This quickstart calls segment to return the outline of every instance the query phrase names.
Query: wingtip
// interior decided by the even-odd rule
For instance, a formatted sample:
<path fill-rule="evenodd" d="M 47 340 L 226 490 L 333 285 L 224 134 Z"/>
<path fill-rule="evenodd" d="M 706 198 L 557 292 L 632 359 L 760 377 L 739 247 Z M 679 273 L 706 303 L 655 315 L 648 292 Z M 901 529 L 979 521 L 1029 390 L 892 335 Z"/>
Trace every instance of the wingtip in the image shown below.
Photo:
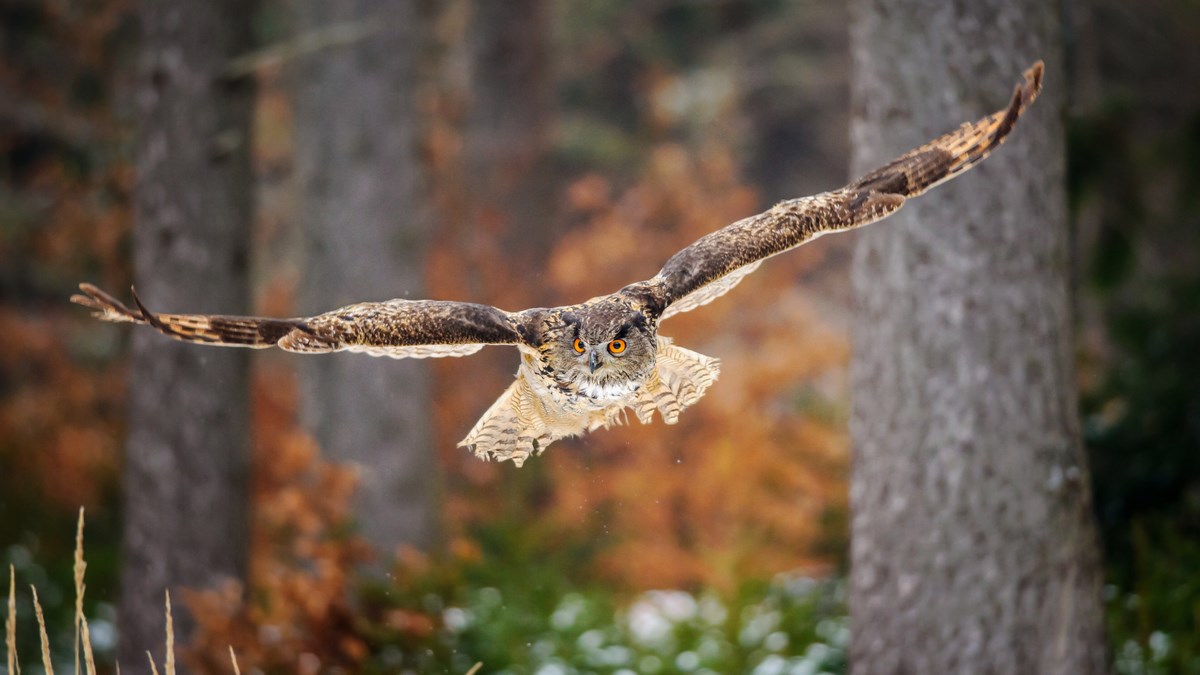
<path fill-rule="evenodd" d="M 1037 91 L 1041 89 L 1045 66 L 1044 61 L 1039 59 L 1028 68 L 1024 75 L 1026 81 L 1030 89 Z"/>
<path fill-rule="evenodd" d="M 70 302 L 92 309 L 101 309 L 100 304 L 96 299 L 103 292 L 95 286 L 86 282 L 81 282 L 78 287 L 82 294 L 74 294 L 70 296 Z"/>
<path fill-rule="evenodd" d="M 1037 98 L 1042 86 L 1045 65 L 1043 60 L 1037 60 L 1024 73 L 1022 82 L 1014 86 L 1014 90 L 1009 104 L 991 136 L 993 143 L 1007 135 L 1011 130 L 1020 116 L 1033 102 Z"/>
<path fill-rule="evenodd" d="M 1017 85 L 1014 98 L 1019 100 L 1021 107 L 1028 106 L 1039 94 L 1042 88 L 1045 66 L 1044 61 L 1038 60 L 1029 67 L 1023 74 L 1023 82 Z"/>
<path fill-rule="evenodd" d="M 71 302 L 92 310 L 95 317 L 108 321 L 129 321 L 136 322 L 141 319 L 114 297 L 91 283 L 83 282 L 79 286 L 80 294 L 74 294 L 69 298 Z"/>
<path fill-rule="evenodd" d="M 78 287 L 82 294 L 72 294 L 69 299 L 72 303 L 92 309 L 96 309 L 97 304 L 94 296 L 100 290 L 92 284 L 85 282 L 81 282 Z"/>
<path fill-rule="evenodd" d="M 141 318 L 151 325 L 157 327 L 159 326 L 154 316 L 145 306 L 140 299 L 135 287 L 132 284 L 130 288 L 135 307 L 136 306 L 141 314 Z"/>

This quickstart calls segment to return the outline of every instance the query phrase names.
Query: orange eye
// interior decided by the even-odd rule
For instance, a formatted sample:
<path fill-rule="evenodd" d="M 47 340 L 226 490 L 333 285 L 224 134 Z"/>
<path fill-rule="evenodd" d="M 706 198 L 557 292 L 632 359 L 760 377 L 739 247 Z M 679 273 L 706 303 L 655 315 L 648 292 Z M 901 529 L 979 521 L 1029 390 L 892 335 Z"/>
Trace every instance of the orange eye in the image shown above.
<path fill-rule="evenodd" d="M 613 354 L 619 354 L 625 351 L 627 347 L 626 340 L 618 339 L 610 342 L 607 349 Z"/>
<path fill-rule="evenodd" d="M 582 354 L 585 350 L 585 346 L 582 340 L 578 338 L 576 338 L 573 343 L 573 348 L 577 353 Z"/>

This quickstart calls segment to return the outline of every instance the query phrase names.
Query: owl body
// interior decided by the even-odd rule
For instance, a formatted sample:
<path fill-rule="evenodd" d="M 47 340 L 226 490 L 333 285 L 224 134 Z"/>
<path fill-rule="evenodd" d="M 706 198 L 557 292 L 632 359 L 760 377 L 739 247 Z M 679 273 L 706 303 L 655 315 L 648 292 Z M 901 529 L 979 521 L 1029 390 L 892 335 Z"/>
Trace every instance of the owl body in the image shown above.
<path fill-rule="evenodd" d="M 726 294 L 764 261 L 824 234 L 857 228 L 885 218 L 915 196 L 972 168 L 1001 144 L 1040 91 L 1043 67 L 1040 61 L 1026 72 L 1006 108 L 961 127 L 905 154 L 840 189 L 784 202 L 706 235 L 672 256 L 654 277 L 575 305 L 510 312 L 474 303 L 400 299 L 356 304 L 312 317 L 287 319 L 150 312 L 134 294 L 135 309 L 88 283 L 72 300 L 93 310 L 103 320 L 147 325 L 175 339 L 208 344 L 257 348 L 276 347 L 305 354 L 350 351 L 395 358 L 457 357 L 472 354 L 487 345 L 516 345 L 521 358 L 515 379 L 459 444 L 484 459 L 510 460 L 519 465 L 558 439 L 625 422 L 629 409 L 645 424 L 657 413 L 668 425 L 676 423 L 682 410 L 698 401 L 719 376 L 718 360 L 677 346 L 657 332 L 661 322 L 676 314 L 696 309 Z"/>
<path fill-rule="evenodd" d="M 698 401 L 719 376 L 719 360 L 674 345 L 669 338 L 657 337 L 652 365 L 637 368 L 628 375 L 599 380 L 581 375 L 575 380 L 567 382 L 546 373 L 543 360 L 532 350 L 522 349 L 522 361 L 515 380 L 487 411 L 458 445 L 469 449 L 480 459 L 512 460 L 518 467 L 529 457 L 540 453 L 554 441 L 626 422 L 630 408 L 643 424 L 650 424 L 656 411 L 667 424 L 676 424 L 683 409 Z M 561 367 L 571 368 L 573 364 L 551 366 L 556 373 Z"/>
<path fill-rule="evenodd" d="M 640 299 L 640 293 L 623 291 L 595 298 L 581 304 L 559 308 L 527 310 L 525 343 L 517 346 L 522 356 L 516 379 L 460 444 L 484 459 L 510 459 L 519 465 L 557 439 L 625 422 L 630 407 L 643 422 L 648 423 L 657 409 L 668 423 L 676 422 L 680 410 L 698 399 L 719 374 L 718 360 L 707 357 L 679 358 L 686 351 L 673 346 L 668 339 L 657 337 L 653 309 Z M 680 400 L 666 383 L 691 378 L 704 383 L 689 387 L 689 392 L 697 392 Z M 679 371 L 684 362 L 705 371 L 702 375 Z M 660 363 L 667 366 L 670 372 L 660 371 Z"/>

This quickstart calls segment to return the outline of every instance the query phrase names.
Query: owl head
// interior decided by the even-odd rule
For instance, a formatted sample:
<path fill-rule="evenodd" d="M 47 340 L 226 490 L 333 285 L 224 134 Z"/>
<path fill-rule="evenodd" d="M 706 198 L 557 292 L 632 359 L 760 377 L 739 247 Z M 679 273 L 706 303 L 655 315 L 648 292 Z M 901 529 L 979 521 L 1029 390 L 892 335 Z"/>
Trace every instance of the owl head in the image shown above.
<path fill-rule="evenodd" d="M 601 395 L 610 388 L 625 388 L 640 381 L 655 365 L 656 345 L 651 327 L 643 314 L 619 302 L 583 306 L 562 312 L 555 328 L 547 337 L 551 338 L 543 348 L 559 382 L 575 384 L 588 396 Z"/>

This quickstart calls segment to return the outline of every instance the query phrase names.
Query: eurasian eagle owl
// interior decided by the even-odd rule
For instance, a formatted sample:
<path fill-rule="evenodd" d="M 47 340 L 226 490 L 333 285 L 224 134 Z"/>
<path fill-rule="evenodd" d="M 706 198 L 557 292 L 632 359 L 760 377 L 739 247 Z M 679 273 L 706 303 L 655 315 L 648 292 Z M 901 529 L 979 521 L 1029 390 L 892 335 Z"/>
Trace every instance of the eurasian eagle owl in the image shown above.
<path fill-rule="evenodd" d="M 1044 65 L 1038 61 L 1024 75 L 1007 108 L 931 141 L 840 189 L 784 202 L 705 236 L 672 256 L 655 276 L 577 305 L 509 312 L 489 306 L 457 302 L 400 299 L 356 304 L 308 318 L 278 319 L 150 312 L 134 294 L 135 310 L 88 283 L 71 300 L 94 310 L 100 320 L 146 324 L 175 339 L 201 343 L 261 348 L 277 346 L 288 351 L 310 353 L 349 351 L 399 358 L 465 356 L 489 345 L 516 345 L 522 358 L 515 380 L 460 443 L 483 459 L 511 460 L 518 466 L 556 440 L 622 422 L 629 407 L 642 423 L 649 423 L 656 411 L 668 425 L 676 422 L 682 410 L 698 401 L 718 377 L 718 360 L 677 346 L 657 333 L 661 321 L 705 304 L 728 292 L 766 259 L 827 233 L 856 228 L 879 220 L 898 210 L 906 200 L 970 168 L 1001 144 L 1040 89 Z"/>

